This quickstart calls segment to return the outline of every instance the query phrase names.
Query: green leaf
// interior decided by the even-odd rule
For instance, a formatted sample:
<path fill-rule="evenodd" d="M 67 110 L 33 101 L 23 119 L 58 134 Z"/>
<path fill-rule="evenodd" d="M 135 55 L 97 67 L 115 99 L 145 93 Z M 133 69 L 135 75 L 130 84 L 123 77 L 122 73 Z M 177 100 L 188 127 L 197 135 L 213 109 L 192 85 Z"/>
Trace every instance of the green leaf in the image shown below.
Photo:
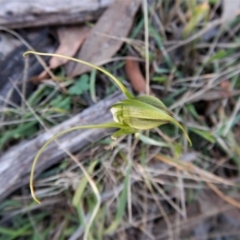
<path fill-rule="evenodd" d="M 192 128 L 190 128 L 188 129 L 202 137 L 206 140 L 212 143 L 215 143 L 215 139 L 213 135 L 209 132 L 196 129 Z"/>
<path fill-rule="evenodd" d="M 74 83 L 69 89 L 69 93 L 73 95 L 80 95 L 84 92 L 88 90 L 89 90 L 90 86 L 89 85 L 89 76 L 87 74 L 83 74 L 78 80 L 74 82 Z"/>
<path fill-rule="evenodd" d="M 183 36 L 186 37 L 192 32 L 196 29 L 199 22 L 206 17 L 209 12 L 209 6 L 207 2 L 204 2 L 200 4 L 194 7 L 195 6 L 191 6 L 193 7 L 192 11 L 192 15 L 190 19 L 187 23 L 184 29 L 183 30 Z M 191 2 L 190 0 L 189 4 Z"/>
<path fill-rule="evenodd" d="M 189 104 L 188 106 L 187 104 L 187 108 L 188 110 L 194 118 L 198 120 L 199 118 L 199 116 L 193 104 Z"/>
<path fill-rule="evenodd" d="M 52 108 L 60 109 L 69 110 L 71 105 L 71 97 L 65 97 L 61 95 L 56 96 L 50 103 L 50 106 L 54 107 Z"/>
<path fill-rule="evenodd" d="M 33 128 L 35 124 L 36 126 L 37 120 L 33 120 L 32 122 L 28 122 L 20 125 L 15 129 L 7 131 L 4 135 L 0 136 L 0 150 L 4 144 L 11 139 L 17 139 L 21 137 L 28 136 L 27 134 L 26 134 L 29 130 L 32 134 L 33 132 L 32 126 Z"/>
<path fill-rule="evenodd" d="M 209 59 L 209 62 L 213 62 L 212 61 L 221 59 L 227 56 L 227 51 L 226 51 L 222 49 L 218 51 Z"/>
<path fill-rule="evenodd" d="M 45 85 L 40 85 L 37 90 L 33 93 L 31 95 L 28 99 L 28 103 L 32 106 L 36 106 L 38 103 L 39 105 L 39 103 L 45 94 L 43 93 L 49 88 Z"/>
<path fill-rule="evenodd" d="M 128 193 L 127 195 L 128 184 L 130 180 L 130 172 L 131 168 L 129 168 L 127 172 L 127 174 L 124 180 L 124 185 L 119 201 L 117 209 L 117 212 L 115 218 L 112 222 L 110 226 L 106 229 L 105 234 L 110 234 L 115 231 L 115 230 L 118 226 L 120 223 L 125 211 L 125 209 L 127 202 L 128 197 L 127 199 Z"/>
<path fill-rule="evenodd" d="M 32 136 L 33 135 L 38 132 L 38 129 L 36 124 L 34 124 L 34 125 L 29 127 L 28 130 L 23 133 L 22 137 L 28 138 Z"/>
<path fill-rule="evenodd" d="M 79 184 L 75 192 L 72 200 L 72 204 L 75 208 L 79 209 L 79 204 L 82 198 L 84 190 L 86 187 L 88 182 L 86 177 L 84 177 Z M 98 162 L 99 161 L 93 161 L 90 165 L 88 169 L 88 173 L 91 174 L 92 174 L 93 171 L 95 167 Z"/>
<path fill-rule="evenodd" d="M 166 81 L 168 80 L 167 76 L 154 76 L 152 80 L 155 82 L 162 83 L 168 82 Z"/>
<path fill-rule="evenodd" d="M 220 0 L 209 0 L 209 4 L 218 4 Z"/>
<path fill-rule="evenodd" d="M 67 97 L 65 98 L 56 105 L 56 107 L 62 109 L 66 110 L 70 110 L 71 101 L 71 97 Z"/>
<path fill-rule="evenodd" d="M 138 138 L 144 143 L 148 145 L 156 146 L 165 147 L 170 147 L 170 144 L 166 143 L 161 141 L 161 142 L 147 136 L 140 133 L 136 133 L 135 136 L 137 138 Z"/>

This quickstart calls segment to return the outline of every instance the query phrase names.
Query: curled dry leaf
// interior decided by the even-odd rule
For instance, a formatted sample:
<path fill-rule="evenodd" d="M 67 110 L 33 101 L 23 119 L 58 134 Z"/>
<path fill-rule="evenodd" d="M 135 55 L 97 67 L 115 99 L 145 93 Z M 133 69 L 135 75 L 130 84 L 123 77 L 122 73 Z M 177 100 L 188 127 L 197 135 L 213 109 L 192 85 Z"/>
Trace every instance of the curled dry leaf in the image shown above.
<path fill-rule="evenodd" d="M 120 48 L 123 43 L 121 39 L 115 39 L 120 38 L 127 36 L 132 26 L 135 14 L 140 6 L 141 0 L 116 0 L 103 14 L 95 25 L 92 29 L 89 35 L 81 48 L 80 52 L 77 54 L 76 58 L 95 64 L 102 62 L 107 59 L 111 58 Z M 79 75 L 92 69 L 91 68 L 80 64 L 69 62 L 66 67 L 67 74 L 72 77 Z M 114 36 L 114 39 L 110 37 L 110 36 Z"/>
<path fill-rule="evenodd" d="M 82 26 L 84 27 L 59 27 L 57 31 L 58 37 L 60 44 L 55 53 L 58 54 L 69 56 L 71 57 L 74 56 L 82 44 L 89 33 L 90 32 L 90 28 L 86 26 Z M 50 69 L 54 69 L 67 63 L 69 60 L 62 58 L 52 57 L 49 63 L 49 67 Z M 36 78 L 34 78 L 34 82 L 39 81 L 43 79 L 46 79 L 48 75 L 47 71 L 45 70 Z"/>
<path fill-rule="evenodd" d="M 74 56 L 84 41 L 88 34 L 90 30 L 90 28 L 86 26 L 82 26 L 84 27 L 62 27 L 58 29 L 58 35 L 60 43 L 60 44 L 57 50 L 56 49 L 56 54 L 59 54 L 69 56 Z M 50 68 L 55 68 L 67 63 L 68 61 L 69 60 L 63 58 L 53 57 L 50 61 Z"/>
<path fill-rule="evenodd" d="M 226 90 L 229 91 L 231 90 L 231 84 L 229 80 L 226 80 L 222 82 L 221 81 L 220 86 L 221 88 Z"/>
<path fill-rule="evenodd" d="M 134 60 L 129 57 L 126 61 L 125 70 L 129 80 L 130 81 L 132 85 L 134 90 L 139 93 L 145 93 L 146 91 L 146 83 L 144 78 L 141 72 L 140 67 L 138 62 Z"/>

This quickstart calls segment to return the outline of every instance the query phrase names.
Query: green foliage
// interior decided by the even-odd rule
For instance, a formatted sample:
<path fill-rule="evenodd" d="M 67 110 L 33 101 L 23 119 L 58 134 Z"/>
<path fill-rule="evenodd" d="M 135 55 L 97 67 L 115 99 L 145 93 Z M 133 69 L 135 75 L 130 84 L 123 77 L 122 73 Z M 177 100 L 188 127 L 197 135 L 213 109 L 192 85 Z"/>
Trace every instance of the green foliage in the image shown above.
<path fill-rule="evenodd" d="M 0 150 L 3 146 L 3 145 L 11 139 L 16 139 L 20 138 L 29 137 L 33 135 L 37 130 L 36 126 L 37 120 L 33 120 L 33 121 L 22 124 L 19 124 L 17 127 L 7 131 L 3 134 L 0 134 Z"/>
<path fill-rule="evenodd" d="M 51 106 L 55 108 L 61 110 L 59 111 L 64 110 L 70 110 L 71 103 L 72 101 L 71 97 L 67 97 L 62 95 L 59 95 L 55 97 L 49 104 Z"/>
<path fill-rule="evenodd" d="M 69 93 L 73 95 L 80 95 L 86 91 L 89 90 L 90 86 L 89 85 L 89 76 L 87 74 L 83 74 L 79 79 L 75 81 L 71 87 L 69 89 Z"/>

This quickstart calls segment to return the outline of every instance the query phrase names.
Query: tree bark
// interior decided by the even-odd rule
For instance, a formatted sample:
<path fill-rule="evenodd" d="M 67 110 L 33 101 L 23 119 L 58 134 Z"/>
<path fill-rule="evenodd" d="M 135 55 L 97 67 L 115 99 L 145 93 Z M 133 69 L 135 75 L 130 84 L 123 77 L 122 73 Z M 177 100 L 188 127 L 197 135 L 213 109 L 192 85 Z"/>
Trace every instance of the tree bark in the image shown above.
<path fill-rule="evenodd" d="M 27 80 L 39 75 L 44 69 L 35 56 L 29 56 L 26 58 L 23 57 L 23 53 L 29 49 L 24 45 L 20 45 L 5 57 L 3 61 L 0 61 L 0 107 L 8 106 L 9 101 L 19 105 L 23 99 L 21 97 L 15 89 L 13 83 L 18 87 L 21 91 L 23 85 L 25 89 L 25 97 L 29 96 L 36 87 L 37 86 L 33 83 L 34 82 Z M 57 41 L 50 36 L 50 32 L 48 28 L 39 31 L 39 33 L 34 39 L 28 40 L 29 44 L 37 51 L 42 52 L 54 52 L 58 46 Z M 45 58 L 43 58 L 47 63 L 50 58 L 49 57 Z M 28 71 L 26 75 L 26 70 Z"/>
<path fill-rule="evenodd" d="M 70 0 L 66 1 L 50 0 L 35 0 L 37 1 L 28 0 L 12 1 L 0 0 L 0 25 L 11 28 L 18 28 L 56 25 L 61 25 L 81 23 L 86 21 L 95 20 L 101 15 L 105 8 L 109 6 L 115 0 Z"/>
<path fill-rule="evenodd" d="M 35 156 L 43 144 L 54 135 L 71 127 L 82 125 L 104 123 L 114 121 L 109 110 L 112 105 L 125 97 L 120 93 L 116 93 L 111 96 L 90 107 L 79 114 L 68 120 L 49 130 L 49 132 L 45 132 L 37 136 L 36 138 L 22 142 L 8 150 L 0 156 L 0 200 L 1 200 L 14 191 L 28 182 L 32 163 Z M 87 145 L 97 141 L 110 133 L 110 131 L 103 129 L 82 129 L 84 130 L 71 132 L 62 136 L 58 141 L 62 146 L 72 152 L 76 152 Z M 55 143 L 51 143 L 46 149 L 42 155 L 37 165 L 35 177 L 44 170 L 54 164 L 60 161 L 67 154 Z"/>

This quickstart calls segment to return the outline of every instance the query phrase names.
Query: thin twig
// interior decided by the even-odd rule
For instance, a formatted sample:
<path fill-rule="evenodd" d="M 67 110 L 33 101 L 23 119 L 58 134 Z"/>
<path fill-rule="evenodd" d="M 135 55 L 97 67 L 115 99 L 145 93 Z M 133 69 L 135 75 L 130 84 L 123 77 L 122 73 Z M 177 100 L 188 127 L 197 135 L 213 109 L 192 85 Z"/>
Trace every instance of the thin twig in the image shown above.
<path fill-rule="evenodd" d="M 144 24 L 145 32 L 144 30 L 145 44 L 145 62 L 146 86 L 146 94 L 149 95 L 150 93 L 150 81 L 149 64 L 149 34 L 148 11 L 148 5 L 147 0 L 143 0 L 143 4 L 144 18 Z"/>

